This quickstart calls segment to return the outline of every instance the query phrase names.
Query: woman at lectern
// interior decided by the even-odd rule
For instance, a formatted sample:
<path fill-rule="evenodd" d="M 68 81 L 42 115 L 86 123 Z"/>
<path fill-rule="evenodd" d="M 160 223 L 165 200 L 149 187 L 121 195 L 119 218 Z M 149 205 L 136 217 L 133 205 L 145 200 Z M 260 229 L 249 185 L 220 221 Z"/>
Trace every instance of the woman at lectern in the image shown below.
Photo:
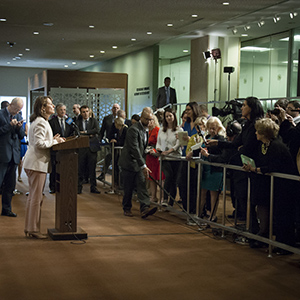
<path fill-rule="evenodd" d="M 40 231 L 40 226 L 41 208 L 43 200 L 43 191 L 50 160 L 50 149 L 53 145 L 64 142 L 66 140 L 58 134 L 53 137 L 52 131 L 48 121 L 49 117 L 54 113 L 54 106 L 52 102 L 52 98 L 49 96 L 39 96 L 34 103 L 34 111 L 30 118 L 29 143 L 29 147 L 25 155 L 23 165 L 25 171 L 28 177 L 29 193 L 27 200 L 25 218 L 25 227 L 24 231 L 26 236 L 40 239 L 47 238 L 47 235 L 43 235 Z"/>

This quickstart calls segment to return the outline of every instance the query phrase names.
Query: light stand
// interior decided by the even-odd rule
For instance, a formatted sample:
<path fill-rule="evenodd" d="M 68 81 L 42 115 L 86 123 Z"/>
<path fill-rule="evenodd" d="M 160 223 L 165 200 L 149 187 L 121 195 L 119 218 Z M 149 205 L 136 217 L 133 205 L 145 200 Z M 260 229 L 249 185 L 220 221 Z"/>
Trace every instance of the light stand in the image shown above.
<path fill-rule="evenodd" d="M 235 69 L 234 67 L 224 67 L 224 73 L 228 73 L 228 99 L 227 99 L 229 103 L 230 99 L 230 77 L 231 73 L 233 73 Z"/>

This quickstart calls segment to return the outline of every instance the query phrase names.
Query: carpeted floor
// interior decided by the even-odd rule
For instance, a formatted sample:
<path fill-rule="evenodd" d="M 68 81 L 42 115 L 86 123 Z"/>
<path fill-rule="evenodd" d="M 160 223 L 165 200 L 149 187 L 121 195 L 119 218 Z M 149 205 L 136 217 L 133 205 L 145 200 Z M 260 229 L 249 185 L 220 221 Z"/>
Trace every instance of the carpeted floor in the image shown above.
<path fill-rule="evenodd" d="M 83 194 L 78 196 L 78 225 L 89 234 L 86 243 L 67 241 L 37 240 L 25 238 L 23 231 L 27 184 L 25 174 L 22 183 L 17 183 L 17 189 L 25 193 L 13 197 L 13 211 L 19 214 L 17 218 L 0 217 L 0 300 L 17 299 L 27 300 L 56 299 L 188 299 L 216 300 L 243 299 L 300 299 L 300 290 L 298 286 L 300 278 L 300 257 L 296 255 L 268 258 L 264 249 L 255 250 L 248 247 L 232 243 L 230 236 L 226 239 L 214 236 L 210 230 L 199 232 L 196 227 L 186 225 L 186 220 L 168 212 L 160 211 L 145 220 L 140 218 L 137 204 L 134 200 L 133 218 L 123 217 L 120 196 L 105 194 L 102 183 L 98 183 L 98 188 L 102 191 L 101 195 L 89 194 L 89 185 L 84 185 Z M 50 195 L 46 187 L 42 213 L 42 232 L 46 233 L 48 228 L 54 228 L 55 195 Z"/>

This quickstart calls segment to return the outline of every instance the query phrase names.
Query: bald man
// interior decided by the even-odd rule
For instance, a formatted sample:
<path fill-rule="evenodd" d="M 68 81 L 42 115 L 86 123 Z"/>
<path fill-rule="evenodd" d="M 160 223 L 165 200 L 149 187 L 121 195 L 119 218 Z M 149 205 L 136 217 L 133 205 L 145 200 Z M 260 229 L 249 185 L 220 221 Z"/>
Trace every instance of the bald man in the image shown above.
<path fill-rule="evenodd" d="M 18 216 L 11 211 L 11 202 L 16 182 L 16 169 L 20 160 L 20 141 L 26 135 L 22 126 L 23 122 L 21 115 L 19 113 L 23 107 L 23 100 L 20 98 L 14 98 L 10 104 L 7 107 L 0 110 L 0 186 L 2 186 L 2 216 L 14 217 Z"/>
<path fill-rule="evenodd" d="M 133 215 L 131 211 L 132 205 L 132 196 L 134 188 L 136 187 L 138 197 L 140 204 L 140 209 L 141 217 L 145 218 L 155 213 L 158 207 L 150 208 L 150 200 L 146 185 L 146 180 L 149 176 L 149 170 L 146 165 L 145 158 L 146 154 L 145 152 L 148 141 L 148 127 L 150 122 L 153 118 L 153 113 L 151 108 L 147 107 L 143 109 L 140 121 L 130 127 L 127 132 L 125 142 L 119 161 L 119 166 L 121 167 L 124 187 L 124 195 L 122 204 L 124 213 L 125 216 L 132 217 Z"/>

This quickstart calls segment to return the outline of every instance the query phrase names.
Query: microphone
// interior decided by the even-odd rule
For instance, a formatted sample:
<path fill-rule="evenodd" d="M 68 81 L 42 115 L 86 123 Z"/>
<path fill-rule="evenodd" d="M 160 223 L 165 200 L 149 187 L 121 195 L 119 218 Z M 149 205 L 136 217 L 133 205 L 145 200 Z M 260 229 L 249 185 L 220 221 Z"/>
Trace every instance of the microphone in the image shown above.
<path fill-rule="evenodd" d="M 73 126 L 73 127 L 76 132 L 76 134 L 79 138 L 80 134 L 80 131 L 77 124 L 75 123 L 71 117 L 69 117 L 66 119 L 66 123 L 72 126 Z"/>

